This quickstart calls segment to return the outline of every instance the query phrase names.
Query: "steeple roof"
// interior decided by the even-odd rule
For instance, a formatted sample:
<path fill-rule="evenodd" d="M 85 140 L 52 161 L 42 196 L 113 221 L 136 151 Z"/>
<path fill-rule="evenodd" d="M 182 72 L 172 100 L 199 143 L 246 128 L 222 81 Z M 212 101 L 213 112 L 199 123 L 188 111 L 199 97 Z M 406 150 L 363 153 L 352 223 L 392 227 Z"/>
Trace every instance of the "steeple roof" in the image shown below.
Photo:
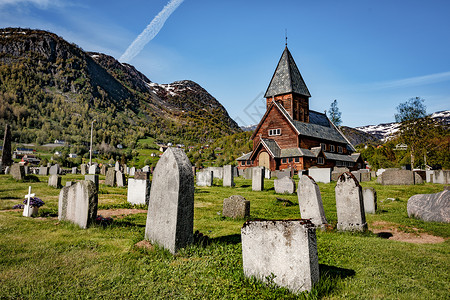
<path fill-rule="evenodd" d="M 267 98 L 283 94 L 290 93 L 296 93 L 307 97 L 311 97 L 308 89 L 302 77 L 290 52 L 286 45 L 286 47 L 279 61 L 268 88 L 266 92 L 264 97 Z"/>

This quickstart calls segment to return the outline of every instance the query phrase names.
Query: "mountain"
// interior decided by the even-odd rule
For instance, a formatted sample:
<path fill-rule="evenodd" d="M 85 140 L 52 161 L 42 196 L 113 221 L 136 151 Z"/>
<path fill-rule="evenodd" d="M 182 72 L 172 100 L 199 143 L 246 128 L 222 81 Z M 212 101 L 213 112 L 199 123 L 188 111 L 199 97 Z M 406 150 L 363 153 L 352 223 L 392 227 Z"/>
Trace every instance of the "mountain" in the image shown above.
<path fill-rule="evenodd" d="M 342 126 L 339 128 L 344 135 L 345 135 L 352 145 L 355 146 L 361 144 L 379 143 L 379 138 L 375 135 L 353 128 L 345 126 Z"/>
<path fill-rule="evenodd" d="M 356 127 L 356 129 L 372 135 L 379 139 L 383 141 L 396 134 L 399 129 L 399 123 L 391 122 L 393 123 L 387 123 L 376 125 L 371 125 Z M 450 110 L 442 111 L 433 113 L 430 117 L 435 120 L 445 125 L 450 125 Z"/>
<path fill-rule="evenodd" d="M 197 83 L 187 80 L 177 81 L 170 84 L 159 84 L 153 82 L 131 65 L 119 62 L 115 58 L 101 53 L 87 52 L 56 35 L 47 31 L 15 28 L 0 29 L 0 130 L 7 123 L 12 124 L 13 140 L 25 143 L 31 142 L 44 143 L 59 139 L 63 139 L 71 143 L 79 143 L 89 140 L 91 120 L 96 120 L 96 142 L 105 142 L 112 145 L 120 143 L 132 147 L 139 138 L 149 135 L 163 141 L 195 143 L 211 141 L 219 137 L 242 131 L 229 116 L 225 108 L 211 95 Z"/>

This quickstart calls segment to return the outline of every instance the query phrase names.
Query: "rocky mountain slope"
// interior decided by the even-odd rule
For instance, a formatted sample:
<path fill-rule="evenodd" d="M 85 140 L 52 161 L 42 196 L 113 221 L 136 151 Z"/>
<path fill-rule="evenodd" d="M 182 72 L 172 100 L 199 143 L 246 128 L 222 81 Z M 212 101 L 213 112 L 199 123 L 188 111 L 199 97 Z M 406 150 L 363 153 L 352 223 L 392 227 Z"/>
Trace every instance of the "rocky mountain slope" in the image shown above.
<path fill-rule="evenodd" d="M 139 138 L 149 134 L 160 140 L 176 142 L 202 142 L 209 141 L 221 136 L 241 131 L 237 124 L 231 119 L 223 106 L 211 95 L 199 85 L 194 82 L 186 80 L 167 84 L 155 84 L 131 65 L 118 62 L 115 58 L 101 53 L 86 52 L 74 44 L 71 44 L 54 34 L 46 31 L 15 28 L 0 29 L 0 130 L 7 122 L 13 126 L 14 140 L 22 142 L 34 142 L 43 143 L 59 139 L 64 139 L 70 142 L 82 142 L 88 140 L 91 121 L 96 120 L 96 142 L 131 145 Z"/>

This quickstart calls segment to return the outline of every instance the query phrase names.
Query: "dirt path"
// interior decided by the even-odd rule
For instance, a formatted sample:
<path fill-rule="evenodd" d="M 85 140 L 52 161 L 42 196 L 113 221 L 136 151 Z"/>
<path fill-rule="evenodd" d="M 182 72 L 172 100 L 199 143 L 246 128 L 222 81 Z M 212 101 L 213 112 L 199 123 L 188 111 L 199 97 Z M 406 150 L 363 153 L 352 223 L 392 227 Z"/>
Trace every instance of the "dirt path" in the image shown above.
<path fill-rule="evenodd" d="M 106 210 L 98 210 L 97 212 L 97 216 L 101 215 L 101 216 L 105 218 L 109 217 L 113 217 L 122 218 L 127 216 L 131 214 L 143 213 L 147 213 L 147 210 L 141 209 L 110 209 Z"/>
<path fill-rule="evenodd" d="M 373 233 L 377 234 L 382 237 L 392 240 L 400 241 L 404 242 L 422 244 L 427 244 L 442 243 L 447 239 L 429 234 L 427 233 L 422 233 L 416 228 L 409 228 L 407 229 L 413 232 L 406 232 L 399 230 L 399 224 L 391 223 L 383 221 L 378 221 L 373 223 L 370 229 Z"/>

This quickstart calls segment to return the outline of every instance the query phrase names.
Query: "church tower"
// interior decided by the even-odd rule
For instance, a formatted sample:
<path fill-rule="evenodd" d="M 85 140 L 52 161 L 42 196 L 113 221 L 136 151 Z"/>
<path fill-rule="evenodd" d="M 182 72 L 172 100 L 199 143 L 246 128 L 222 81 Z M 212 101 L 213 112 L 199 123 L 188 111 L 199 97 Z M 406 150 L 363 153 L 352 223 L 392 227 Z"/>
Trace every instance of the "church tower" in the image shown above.
<path fill-rule="evenodd" d="M 275 101 L 283 106 L 293 120 L 309 123 L 309 99 L 311 96 L 308 89 L 290 52 L 286 46 L 271 80 L 264 97 L 266 98 L 266 109 L 270 106 L 271 102 Z"/>

